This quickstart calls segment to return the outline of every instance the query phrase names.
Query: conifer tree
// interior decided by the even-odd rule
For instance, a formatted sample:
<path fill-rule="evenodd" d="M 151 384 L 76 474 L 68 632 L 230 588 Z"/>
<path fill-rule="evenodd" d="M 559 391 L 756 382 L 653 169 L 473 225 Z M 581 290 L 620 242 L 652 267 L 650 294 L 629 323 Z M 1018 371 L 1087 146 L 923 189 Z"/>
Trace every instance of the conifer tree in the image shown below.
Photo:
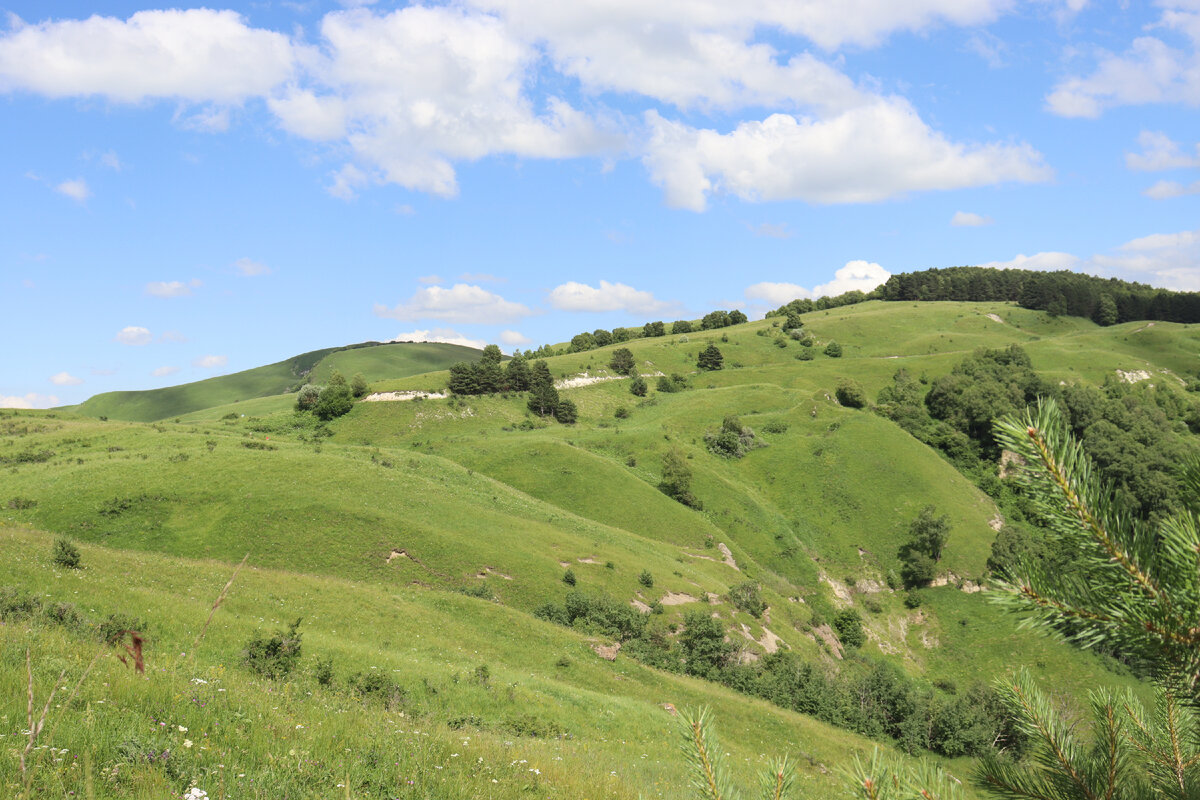
<path fill-rule="evenodd" d="M 552 414 L 559 404 L 559 397 L 546 361 L 540 360 L 533 364 L 531 371 L 529 388 L 530 396 L 528 403 L 530 410 L 542 417 Z"/>

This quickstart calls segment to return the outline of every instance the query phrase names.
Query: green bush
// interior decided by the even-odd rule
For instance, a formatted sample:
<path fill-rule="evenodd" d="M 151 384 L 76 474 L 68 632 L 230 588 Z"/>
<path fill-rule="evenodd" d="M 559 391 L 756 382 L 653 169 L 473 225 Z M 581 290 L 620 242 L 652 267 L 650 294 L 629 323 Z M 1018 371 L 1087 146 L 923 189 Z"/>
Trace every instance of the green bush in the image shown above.
<path fill-rule="evenodd" d="M 851 379 L 843 378 L 839 382 L 835 391 L 835 395 L 839 403 L 846 407 L 860 409 L 864 407 L 867 403 L 865 392 L 857 382 Z"/>
<path fill-rule="evenodd" d="M 761 587 L 757 582 L 747 581 L 731 587 L 729 594 L 729 600 L 733 605 L 757 618 L 761 616 L 766 607 L 761 595 Z"/>
<path fill-rule="evenodd" d="M 577 584 L 577 578 L 573 570 L 568 568 L 565 572 L 562 578 L 563 583 L 573 587 Z"/>
<path fill-rule="evenodd" d="M 81 555 L 77 548 L 68 540 L 63 538 L 59 538 L 55 542 L 52 555 L 53 564 L 64 568 L 75 569 L 81 568 Z"/>
<path fill-rule="evenodd" d="M 559 423 L 566 424 L 572 424 L 577 421 L 578 413 L 577 406 L 572 400 L 566 399 L 560 399 L 554 408 L 554 417 Z"/>
<path fill-rule="evenodd" d="M 248 642 L 242 652 L 242 662 L 253 671 L 266 677 L 274 679 L 284 678 L 292 672 L 298 662 L 301 651 L 301 635 L 298 630 L 301 620 L 297 619 L 286 631 L 278 631 L 269 638 L 258 636 Z"/>
<path fill-rule="evenodd" d="M 630 391 L 633 396 L 643 397 L 647 394 L 648 388 L 646 381 L 640 376 L 634 376 L 630 383 Z"/>
<path fill-rule="evenodd" d="M 650 588 L 654 587 L 654 579 L 651 573 L 647 570 L 643 570 L 639 575 L 638 580 L 643 587 Z"/>
<path fill-rule="evenodd" d="M 865 632 L 860 614 L 855 609 L 844 609 L 834 617 L 832 626 L 842 644 L 847 648 L 857 648 L 862 646 L 866 640 Z"/>
<path fill-rule="evenodd" d="M 826 356 L 833 358 L 838 358 L 842 356 L 843 352 L 841 345 L 834 341 L 830 341 L 823 351 Z"/>

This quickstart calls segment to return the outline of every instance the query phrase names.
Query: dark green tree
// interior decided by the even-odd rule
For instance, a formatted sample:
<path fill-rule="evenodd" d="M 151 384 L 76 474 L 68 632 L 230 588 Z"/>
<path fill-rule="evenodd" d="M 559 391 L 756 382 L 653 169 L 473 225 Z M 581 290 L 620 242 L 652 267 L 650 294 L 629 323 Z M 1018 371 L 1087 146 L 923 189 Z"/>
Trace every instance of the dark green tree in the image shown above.
<path fill-rule="evenodd" d="M 555 405 L 553 414 L 555 418 L 559 423 L 568 424 L 573 424 L 577 421 L 578 411 L 576 404 L 571 400 L 563 398 Z"/>
<path fill-rule="evenodd" d="M 748 318 L 746 314 L 739 310 L 734 310 L 729 313 L 730 325 L 739 325 L 748 322 Z"/>
<path fill-rule="evenodd" d="M 704 677 L 716 676 L 720 669 L 727 665 L 733 654 L 733 646 L 725 641 L 725 631 L 719 620 L 713 618 L 707 611 L 693 610 L 684 614 L 684 629 L 678 638 L 686 660 L 685 669 L 689 674 Z"/>
<path fill-rule="evenodd" d="M 693 329 L 690 321 L 686 320 L 680 320 L 673 323 L 671 331 L 672 334 L 684 334 L 691 333 Z"/>
<path fill-rule="evenodd" d="M 635 396 L 642 397 L 646 396 L 648 389 L 646 382 L 641 376 L 635 376 L 632 379 L 630 385 L 630 392 Z"/>
<path fill-rule="evenodd" d="M 867 402 L 865 393 L 860 385 L 852 379 L 846 378 L 842 378 L 839 382 L 835 391 L 835 395 L 839 403 L 845 407 L 854 408 L 863 408 Z"/>
<path fill-rule="evenodd" d="M 841 611 L 835 616 L 832 622 L 832 626 L 843 646 L 850 648 L 859 648 L 866 642 L 866 636 L 860 614 L 854 609 L 849 608 Z"/>
<path fill-rule="evenodd" d="M 1115 301 L 1110 294 L 1102 294 L 1098 303 L 1093 318 L 1096 323 L 1102 326 L 1110 326 L 1116 324 L 1119 320 L 1119 312 Z"/>
<path fill-rule="evenodd" d="M 614 340 L 613 334 L 611 331 L 604 329 L 597 329 L 592 334 L 597 347 L 603 347 L 612 344 Z"/>
<path fill-rule="evenodd" d="M 478 370 L 475 365 L 465 361 L 453 364 L 449 369 L 448 389 L 453 395 L 476 395 L 481 393 L 480 388 Z"/>
<path fill-rule="evenodd" d="M 313 407 L 314 414 L 323 421 L 327 421 L 345 414 L 352 410 L 354 404 L 354 400 L 349 387 L 340 373 L 335 372 L 331 378 L 329 384 L 320 391 L 317 402 Z M 334 379 L 341 378 L 340 382 Z"/>
<path fill-rule="evenodd" d="M 531 375 L 528 362 L 523 355 L 515 355 L 505 366 L 504 384 L 511 390 L 520 392 L 527 391 L 530 386 Z"/>
<path fill-rule="evenodd" d="M 701 320 L 701 329 L 706 330 L 726 327 L 731 324 L 729 313 L 723 310 L 718 310 L 707 313 Z"/>
<path fill-rule="evenodd" d="M 843 353 L 842 346 L 835 341 L 830 341 L 826 346 L 823 351 L 826 356 L 833 358 L 840 358 Z"/>
<path fill-rule="evenodd" d="M 364 376 L 360 373 L 356 373 L 353 377 L 350 383 L 351 392 L 354 398 L 358 399 L 363 397 L 369 392 L 369 386 Z"/>
<path fill-rule="evenodd" d="M 571 341 L 568 352 L 581 352 L 593 349 L 597 346 L 595 338 L 591 333 L 584 332 L 574 336 Z"/>
<path fill-rule="evenodd" d="M 692 472 L 687 465 L 684 457 L 679 451 L 673 449 L 664 454 L 663 463 L 662 478 L 658 486 L 663 493 L 687 506 L 698 509 L 702 507 L 700 501 L 692 494 L 691 489 Z"/>
<path fill-rule="evenodd" d="M 643 328 L 642 336 L 648 338 L 665 336 L 665 324 L 661 321 L 652 322 L 646 323 Z"/>
<path fill-rule="evenodd" d="M 540 416 L 548 416 L 553 413 L 559 402 L 559 396 L 554 384 L 547 362 L 543 360 L 537 360 L 532 366 L 530 380 L 530 397 L 528 403 L 529 409 Z"/>
<path fill-rule="evenodd" d="M 615 372 L 622 375 L 630 375 L 635 369 L 635 360 L 632 351 L 627 348 L 617 348 L 612 353 L 609 364 L 610 368 Z"/>
<path fill-rule="evenodd" d="M 719 348 L 713 343 L 709 343 L 709 345 L 700 352 L 697 359 L 697 365 L 701 370 L 712 371 L 722 369 L 723 363 L 723 356 Z"/>

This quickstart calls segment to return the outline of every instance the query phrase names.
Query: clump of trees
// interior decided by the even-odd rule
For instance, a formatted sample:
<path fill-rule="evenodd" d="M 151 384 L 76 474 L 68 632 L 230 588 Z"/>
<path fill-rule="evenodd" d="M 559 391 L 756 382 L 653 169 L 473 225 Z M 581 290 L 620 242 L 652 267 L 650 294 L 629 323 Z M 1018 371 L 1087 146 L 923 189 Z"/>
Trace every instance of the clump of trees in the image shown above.
<path fill-rule="evenodd" d="M 748 451 L 767 445 L 757 439 L 755 432 L 747 426 L 743 425 L 739 417 L 735 415 L 727 415 L 718 431 L 705 433 L 705 442 L 710 452 L 726 458 L 742 458 Z"/>
<path fill-rule="evenodd" d="M 898 555 L 902 563 L 901 576 L 907 589 L 927 585 L 935 578 L 937 564 L 942 558 L 944 547 L 950 533 L 950 519 L 948 515 L 937 516 L 936 506 L 929 505 L 924 507 L 915 519 L 910 523 L 908 540 L 900 547 Z"/>
<path fill-rule="evenodd" d="M 324 422 L 348 413 L 353 407 L 355 400 L 364 397 L 369 391 L 369 387 L 364 377 L 357 373 L 349 384 L 339 370 L 333 370 L 327 384 L 323 387 L 311 383 L 303 385 L 298 392 L 295 410 L 302 412 L 311 412 Z"/>
<path fill-rule="evenodd" d="M 609 363 L 609 367 L 618 374 L 627 376 L 636 374 L 636 366 L 634 357 L 632 351 L 627 348 L 617 348 L 612 353 Z"/>

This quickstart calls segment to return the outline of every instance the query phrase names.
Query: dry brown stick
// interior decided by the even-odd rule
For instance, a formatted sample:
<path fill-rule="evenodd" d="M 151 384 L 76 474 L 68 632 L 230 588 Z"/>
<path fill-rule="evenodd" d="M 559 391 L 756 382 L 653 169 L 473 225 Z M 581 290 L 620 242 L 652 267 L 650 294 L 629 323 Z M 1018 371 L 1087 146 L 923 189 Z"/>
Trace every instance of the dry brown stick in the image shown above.
<path fill-rule="evenodd" d="M 64 668 L 53 685 L 36 726 L 33 722 L 33 680 L 30 653 L 27 647 L 28 703 L 29 738 L 20 759 L 23 779 L 27 798 L 30 780 L 27 768 L 27 758 L 32 749 L 37 738 L 44 726 L 51 705 L 59 684 L 67 672 Z"/>
<path fill-rule="evenodd" d="M 202 629 L 193 644 L 192 650 L 194 651 L 205 635 L 213 617 L 223 601 L 228 591 L 248 559 L 250 553 L 248 552 L 241 561 L 231 577 L 218 596 L 213 605 Z"/>

